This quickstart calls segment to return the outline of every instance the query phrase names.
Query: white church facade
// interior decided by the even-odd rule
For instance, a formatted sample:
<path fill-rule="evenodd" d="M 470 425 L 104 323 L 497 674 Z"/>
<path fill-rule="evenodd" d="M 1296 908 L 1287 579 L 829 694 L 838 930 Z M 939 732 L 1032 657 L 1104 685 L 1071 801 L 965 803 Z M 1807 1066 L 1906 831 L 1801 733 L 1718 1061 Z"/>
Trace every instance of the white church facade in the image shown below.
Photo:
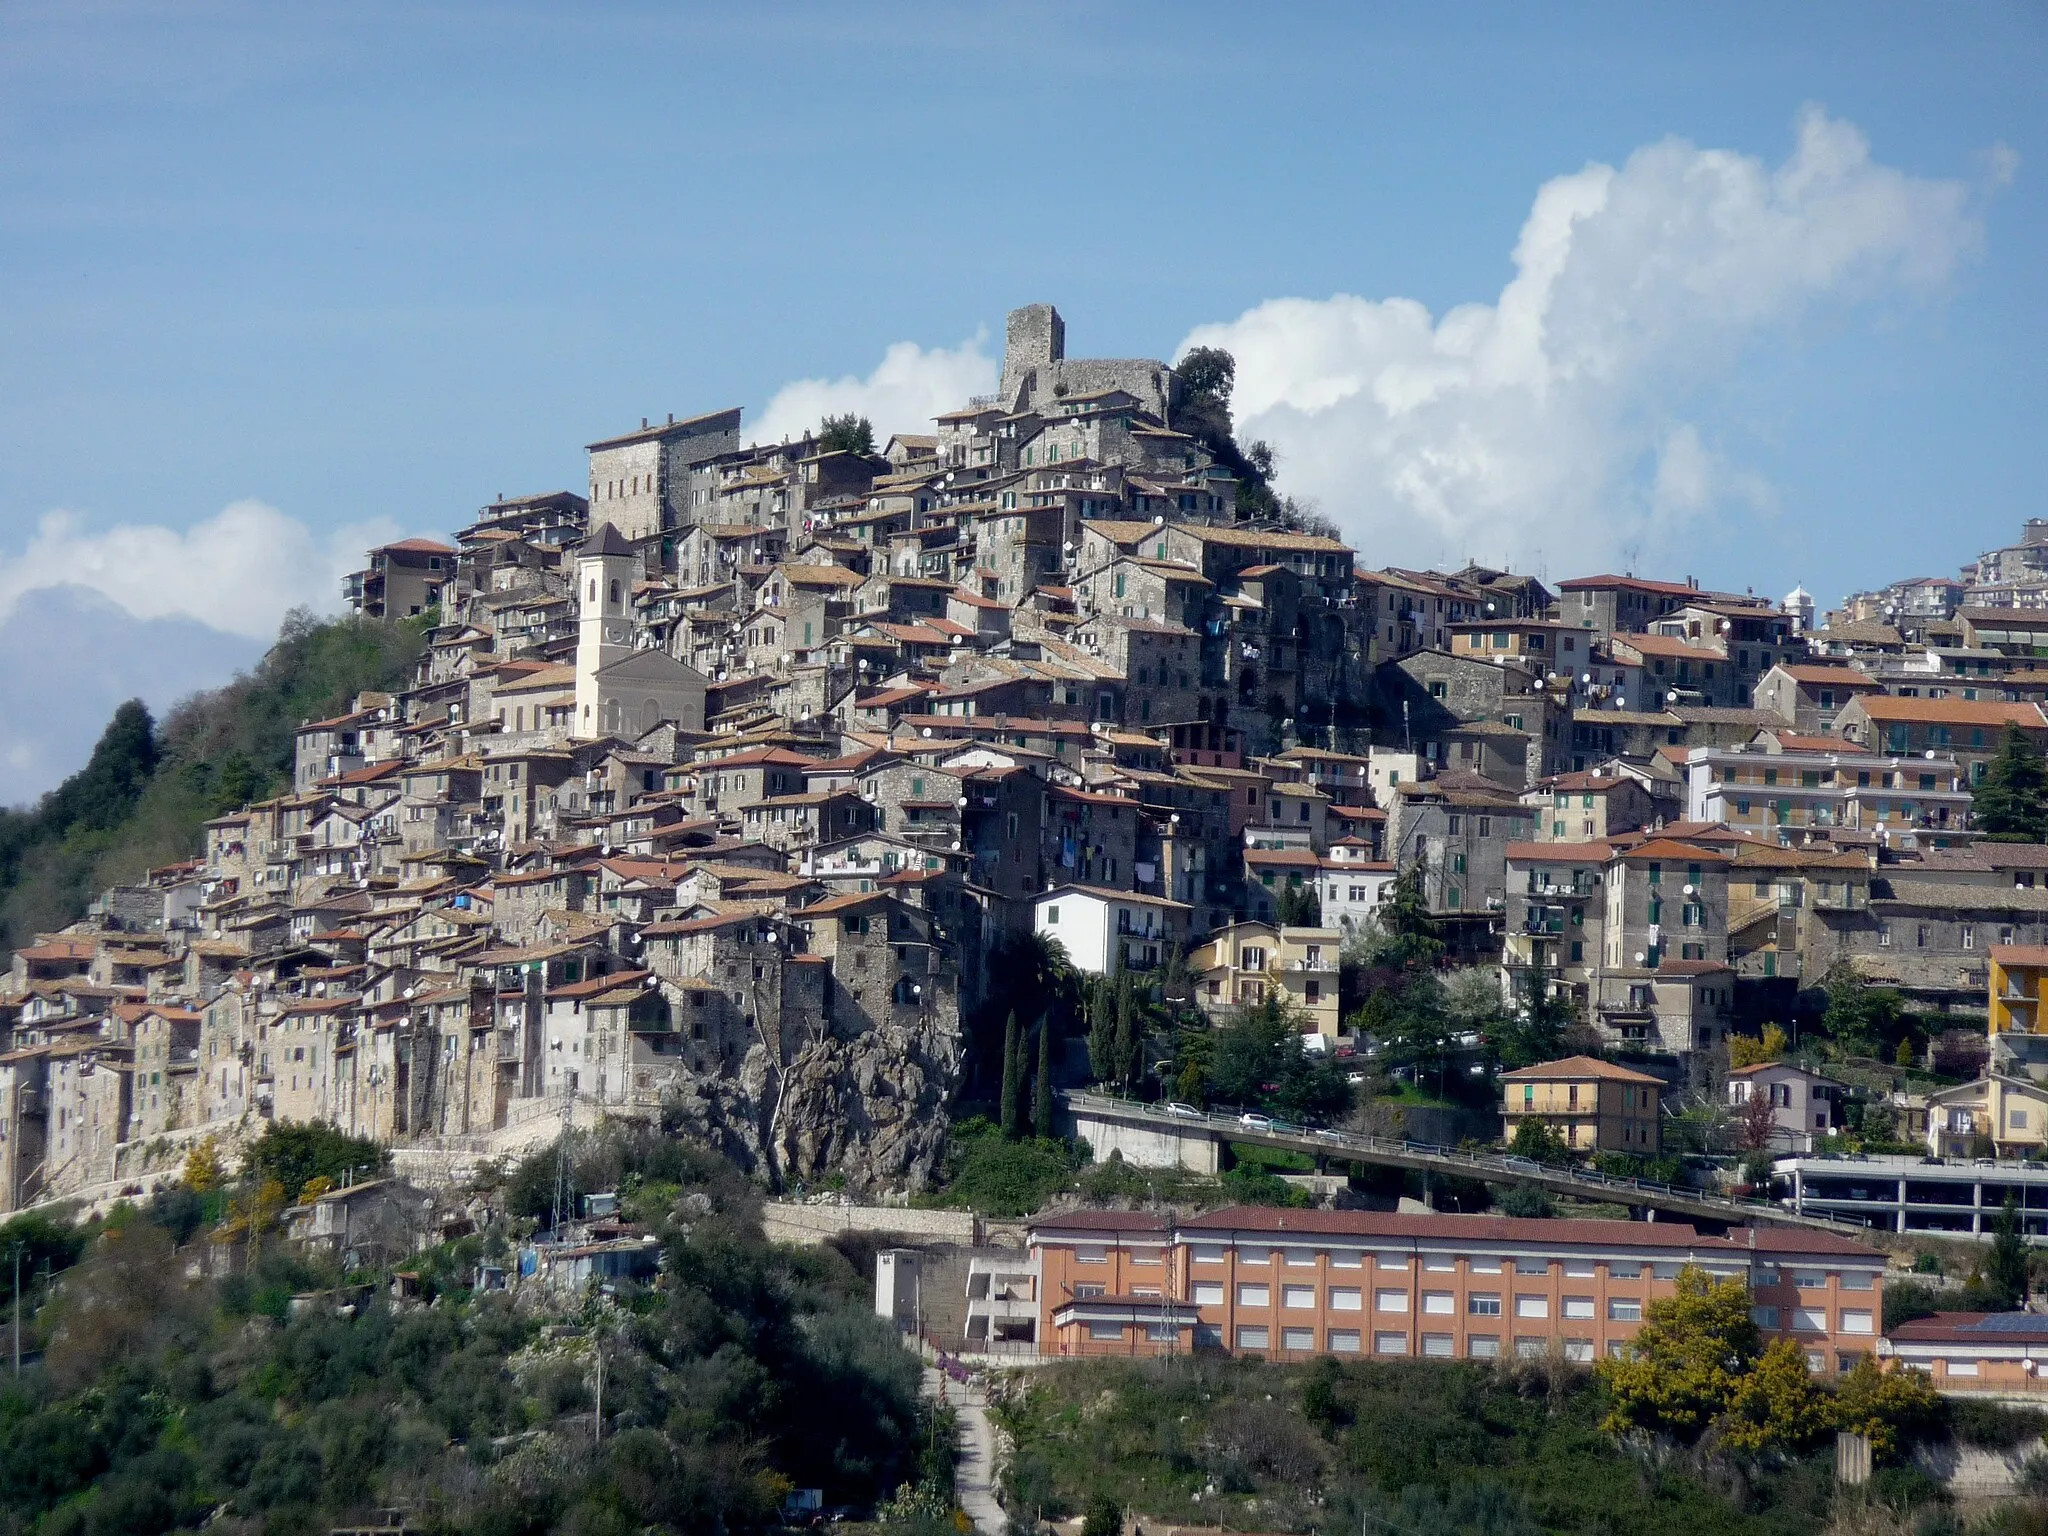
<path fill-rule="evenodd" d="M 693 668 L 662 651 L 636 647 L 632 606 L 633 582 L 641 568 L 638 556 L 613 524 L 604 521 L 578 551 L 579 634 L 575 660 L 574 737 L 581 739 L 614 737 L 631 740 L 670 720 L 692 733 L 704 730 L 707 679 Z"/>

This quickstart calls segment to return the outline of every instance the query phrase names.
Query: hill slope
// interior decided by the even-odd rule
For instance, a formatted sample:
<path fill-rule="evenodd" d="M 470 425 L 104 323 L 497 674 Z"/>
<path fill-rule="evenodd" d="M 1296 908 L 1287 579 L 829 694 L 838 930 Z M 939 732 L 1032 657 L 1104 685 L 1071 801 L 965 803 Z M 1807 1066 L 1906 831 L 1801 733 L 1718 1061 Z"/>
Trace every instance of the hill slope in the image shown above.
<path fill-rule="evenodd" d="M 0 958 L 33 936 L 76 919 L 98 891 L 153 867 L 194 855 L 204 820 L 279 790 L 289 783 L 295 730 L 302 720 L 337 713 L 360 691 L 396 688 L 408 681 L 422 644 L 419 626 L 351 618 L 324 622 L 302 610 L 287 616 L 276 643 L 257 667 L 222 688 L 187 698 L 158 723 L 138 699 L 118 707 L 86 765 L 32 808 L 0 811 Z"/>

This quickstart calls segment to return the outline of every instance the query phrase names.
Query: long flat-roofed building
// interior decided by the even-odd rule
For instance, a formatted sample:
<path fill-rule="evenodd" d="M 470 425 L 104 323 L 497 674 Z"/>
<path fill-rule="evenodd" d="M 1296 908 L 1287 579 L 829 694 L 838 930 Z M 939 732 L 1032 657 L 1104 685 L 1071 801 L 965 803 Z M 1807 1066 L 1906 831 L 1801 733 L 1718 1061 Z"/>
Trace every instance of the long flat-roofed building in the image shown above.
<path fill-rule="evenodd" d="M 1195 1349 L 1289 1361 L 1323 1355 L 1468 1359 L 1552 1355 L 1584 1362 L 1625 1352 L 1652 1301 L 1672 1293 L 1685 1267 L 1746 1283 L 1760 1329 L 1797 1340 L 1816 1372 L 1845 1371 L 1873 1347 L 1881 1314 L 1884 1253 L 1829 1233 L 1759 1227 L 1713 1238 L 1682 1224 L 1233 1207 L 1173 1222 L 1153 1213 L 1074 1212 L 1042 1216 L 1029 1227 L 1029 1246 L 1041 1265 L 1039 1352 L 1049 1356 L 1162 1355 Z"/>

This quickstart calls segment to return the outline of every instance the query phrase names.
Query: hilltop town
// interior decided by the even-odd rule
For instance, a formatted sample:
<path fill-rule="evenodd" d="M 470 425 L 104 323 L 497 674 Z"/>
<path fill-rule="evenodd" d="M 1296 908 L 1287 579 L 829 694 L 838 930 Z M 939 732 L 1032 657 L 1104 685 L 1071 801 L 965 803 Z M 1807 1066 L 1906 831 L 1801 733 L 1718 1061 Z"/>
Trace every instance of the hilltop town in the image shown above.
<path fill-rule="evenodd" d="M 1823 615 L 1803 590 L 1778 599 L 1610 572 L 1547 583 L 1503 570 L 1386 570 L 1271 491 L 1259 456 L 1230 438 L 1227 380 L 1157 360 L 1069 358 L 1060 314 L 1041 304 L 1011 314 L 999 390 L 883 443 L 849 418 L 796 441 L 748 445 L 737 408 L 655 420 L 589 445 L 587 490 L 496 498 L 448 542 L 413 538 L 374 550 L 346 589 L 356 613 L 425 630 L 411 682 L 298 728 L 291 790 L 211 820 L 196 856 L 104 893 L 81 921 L 16 949 L 0 1000 L 0 1210 L 156 1188 L 206 1139 L 233 1144 L 273 1122 L 318 1122 L 401 1149 L 414 1173 L 533 1145 L 601 1115 L 659 1121 L 782 1186 L 834 1176 L 873 1194 L 923 1189 L 936 1174 L 975 1019 L 1002 1012 L 991 964 L 1050 939 L 1081 974 L 1141 978 L 1209 1017 L 1280 997 L 1325 1058 L 1364 1052 L 1340 960 L 1406 878 L 1453 964 L 1495 970 L 1504 1007 L 1563 1004 L 1581 1055 L 1625 1057 L 1660 1093 L 1730 1083 L 1727 1038 L 1797 1017 L 1800 996 L 1843 975 L 1984 1038 L 1988 985 L 2048 956 L 2048 846 L 1984 837 L 1973 799 L 2015 730 L 2036 757 L 2048 742 L 2048 522 L 1950 580 L 1908 580 Z M 2048 1092 L 2034 1084 L 2030 1020 L 2008 1013 L 1981 1075 L 1904 1107 L 1900 1134 L 2013 1155 L 2043 1146 Z M 1769 1088 L 1780 1152 L 1806 1151 L 1840 1128 L 1827 1083 L 1788 1065 Z M 1619 1115 L 1547 1112 L 1580 1149 L 1660 1151 L 1656 1098 Z"/>

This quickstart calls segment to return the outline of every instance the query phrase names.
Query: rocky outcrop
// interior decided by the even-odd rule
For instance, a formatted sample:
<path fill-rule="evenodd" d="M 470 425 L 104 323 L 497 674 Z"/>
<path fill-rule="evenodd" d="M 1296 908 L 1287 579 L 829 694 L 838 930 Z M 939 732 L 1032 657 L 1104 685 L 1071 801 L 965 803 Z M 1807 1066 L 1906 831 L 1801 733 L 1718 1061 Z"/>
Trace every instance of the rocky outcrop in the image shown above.
<path fill-rule="evenodd" d="M 886 1027 L 849 1038 L 829 1037 L 803 1042 L 785 1064 L 772 1064 L 764 1045 L 752 1049 L 732 1076 L 683 1079 L 664 1103 L 664 1119 L 681 1133 L 706 1142 L 743 1167 L 766 1176 L 777 1185 L 814 1184 L 836 1173 L 851 1191 L 872 1194 L 923 1189 L 934 1179 L 948 1127 L 947 1107 L 960 1078 L 961 1042 L 957 1033 L 936 1028 Z"/>

